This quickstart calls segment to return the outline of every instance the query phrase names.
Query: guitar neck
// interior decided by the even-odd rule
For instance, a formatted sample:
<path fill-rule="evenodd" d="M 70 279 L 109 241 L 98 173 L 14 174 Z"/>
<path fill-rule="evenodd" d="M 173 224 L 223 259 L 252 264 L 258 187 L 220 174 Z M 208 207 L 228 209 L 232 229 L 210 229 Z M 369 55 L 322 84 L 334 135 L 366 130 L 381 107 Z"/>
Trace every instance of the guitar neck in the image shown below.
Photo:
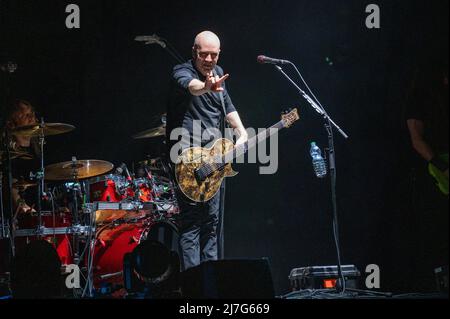
<path fill-rule="evenodd" d="M 285 127 L 283 119 L 278 122 L 269 128 L 264 130 L 244 143 L 238 146 L 224 154 L 222 158 L 222 165 L 225 165 L 231 162 L 240 156 L 244 155 L 247 151 L 266 139 L 271 136 L 278 132 L 278 130 L 282 129 Z"/>

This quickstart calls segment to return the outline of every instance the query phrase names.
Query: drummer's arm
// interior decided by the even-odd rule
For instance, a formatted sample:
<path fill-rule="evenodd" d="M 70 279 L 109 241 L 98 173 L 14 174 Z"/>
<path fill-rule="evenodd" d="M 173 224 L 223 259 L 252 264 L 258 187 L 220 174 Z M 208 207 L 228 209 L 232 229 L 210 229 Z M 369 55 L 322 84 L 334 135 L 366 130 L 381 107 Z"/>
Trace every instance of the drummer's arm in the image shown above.
<path fill-rule="evenodd" d="M 20 203 L 21 197 L 20 199 L 19 190 L 17 188 L 13 187 L 11 189 L 11 194 L 13 202 L 14 208 L 15 210 Z M 13 184 L 17 182 L 17 179 L 14 179 L 13 177 L 12 182 Z"/>

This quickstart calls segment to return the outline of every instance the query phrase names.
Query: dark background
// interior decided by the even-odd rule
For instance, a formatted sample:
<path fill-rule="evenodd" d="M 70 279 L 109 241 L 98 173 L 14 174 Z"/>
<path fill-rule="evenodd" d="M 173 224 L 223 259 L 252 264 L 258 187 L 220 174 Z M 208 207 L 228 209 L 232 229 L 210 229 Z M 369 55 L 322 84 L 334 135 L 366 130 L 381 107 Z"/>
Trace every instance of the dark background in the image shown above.
<path fill-rule="evenodd" d="M 337 165 L 337 189 L 342 259 L 344 264 L 355 264 L 363 273 L 367 264 L 378 264 L 381 270 L 381 289 L 388 291 L 409 291 L 417 288 L 415 274 L 408 271 L 412 266 L 402 253 L 416 235 L 403 226 L 408 223 L 411 206 L 411 182 L 410 165 L 412 154 L 402 113 L 414 70 L 420 62 L 448 55 L 448 1 L 375 1 L 381 8 L 381 29 L 367 29 L 365 7 L 374 1 L 300 1 L 210 2 L 110 1 L 76 1 L 0 1 L 0 63 L 10 60 L 18 62 L 19 68 L 9 79 L 1 73 L 1 97 L 17 96 L 31 101 L 46 121 L 68 123 L 76 126 L 75 132 L 47 138 L 46 164 L 70 160 L 72 155 L 82 159 L 101 159 L 117 164 L 124 162 L 130 165 L 155 154 L 158 140 L 132 140 L 131 135 L 156 125 L 155 117 L 164 112 L 171 70 L 176 62 L 166 51 L 156 44 L 146 46 L 133 40 L 136 35 L 156 34 L 168 40 L 182 56 L 188 58 L 195 35 L 206 28 L 218 34 L 223 45 L 219 63 L 230 76 L 227 81 L 228 89 L 246 127 L 266 127 L 278 121 L 280 112 L 292 106 L 299 106 L 301 121 L 279 135 L 279 169 L 275 175 L 259 175 L 256 164 L 241 164 L 236 167 L 240 174 L 227 182 L 227 196 L 225 222 L 225 257 L 230 258 L 269 258 L 277 295 L 289 292 L 288 276 L 291 269 L 302 266 L 337 264 L 332 236 L 329 181 L 315 179 L 309 155 L 309 142 L 313 140 L 324 148 L 328 139 L 321 119 L 273 67 L 255 63 L 258 54 L 291 60 L 298 66 L 316 95 L 334 119 L 351 137 L 347 140 L 335 133 Z M 67 29 L 65 7 L 70 3 L 79 4 L 81 12 L 81 29 Z"/>

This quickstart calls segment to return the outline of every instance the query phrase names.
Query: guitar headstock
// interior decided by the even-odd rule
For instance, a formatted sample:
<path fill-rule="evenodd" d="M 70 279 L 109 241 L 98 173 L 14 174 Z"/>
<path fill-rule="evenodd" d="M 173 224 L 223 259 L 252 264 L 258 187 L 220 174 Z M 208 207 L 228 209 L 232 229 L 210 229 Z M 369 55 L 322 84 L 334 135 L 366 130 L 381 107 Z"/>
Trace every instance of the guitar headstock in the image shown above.
<path fill-rule="evenodd" d="M 299 120 L 299 116 L 297 108 L 293 108 L 295 109 L 289 109 L 289 110 L 282 113 L 281 118 L 283 122 L 283 124 L 285 128 L 289 128 L 292 124 L 298 120 Z"/>

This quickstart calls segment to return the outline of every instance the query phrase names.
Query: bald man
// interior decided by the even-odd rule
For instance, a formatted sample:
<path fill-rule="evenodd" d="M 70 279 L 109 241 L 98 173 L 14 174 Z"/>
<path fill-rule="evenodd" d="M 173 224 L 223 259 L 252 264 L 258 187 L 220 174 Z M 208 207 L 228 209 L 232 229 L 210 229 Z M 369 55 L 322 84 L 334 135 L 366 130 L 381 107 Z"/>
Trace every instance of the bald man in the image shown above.
<path fill-rule="evenodd" d="M 192 146 L 205 146 L 221 136 L 209 136 L 205 134 L 196 135 L 194 127 L 200 128 L 202 133 L 213 129 L 217 132 L 223 131 L 224 119 L 235 132 L 237 136 L 236 146 L 247 141 L 247 133 L 226 89 L 225 80 L 230 76 L 224 73 L 221 67 L 217 65 L 220 53 L 220 41 L 215 33 L 208 31 L 204 31 L 196 35 L 192 49 L 192 59 L 174 67 L 172 75 L 172 87 L 169 97 L 167 113 L 167 144 L 170 150 L 178 141 L 170 140 L 170 134 L 172 130 L 181 128 L 190 134 L 190 142 L 183 145 L 182 149 Z M 206 261 L 217 259 L 217 229 L 220 204 L 220 191 L 207 203 L 195 203 L 187 199 L 182 193 L 178 192 L 177 197 L 181 212 L 179 218 L 179 232 L 182 268 L 187 269 Z"/>

